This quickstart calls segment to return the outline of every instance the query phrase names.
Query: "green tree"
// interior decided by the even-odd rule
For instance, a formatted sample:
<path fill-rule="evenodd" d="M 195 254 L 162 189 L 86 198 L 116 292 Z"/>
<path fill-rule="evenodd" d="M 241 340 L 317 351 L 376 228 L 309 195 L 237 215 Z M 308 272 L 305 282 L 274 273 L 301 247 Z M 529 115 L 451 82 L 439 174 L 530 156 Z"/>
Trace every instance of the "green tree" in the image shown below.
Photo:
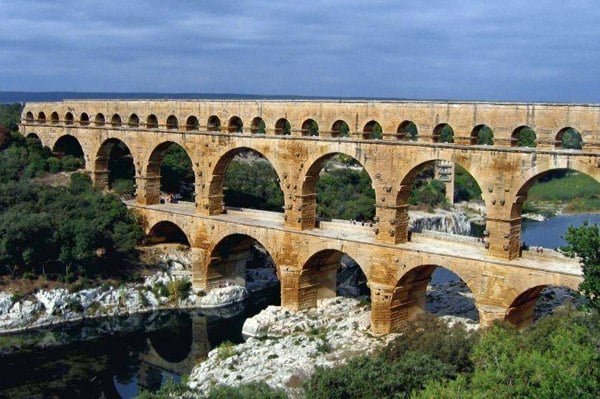
<path fill-rule="evenodd" d="M 493 145 L 493 133 L 491 129 L 487 126 L 483 126 L 478 130 L 477 135 L 477 144 L 482 145 Z"/>
<path fill-rule="evenodd" d="M 582 138 L 579 132 L 572 128 L 568 128 L 563 132 L 562 139 L 562 148 L 567 149 L 582 149 Z"/>
<path fill-rule="evenodd" d="M 579 287 L 580 291 L 586 296 L 591 306 L 600 310 L 600 231 L 597 224 L 590 225 L 586 220 L 580 227 L 569 226 L 563 237 L 568 244 L 561 249 L 571 256 L 579 256 L 583 263 L 583 281 Z"/>
<path fill-rule="evenodd" d="M 517 133 L 517 146 L 522 147 L 536 147 L 536 134 L 531 128 L 527 127 L 522 127 Z"/>

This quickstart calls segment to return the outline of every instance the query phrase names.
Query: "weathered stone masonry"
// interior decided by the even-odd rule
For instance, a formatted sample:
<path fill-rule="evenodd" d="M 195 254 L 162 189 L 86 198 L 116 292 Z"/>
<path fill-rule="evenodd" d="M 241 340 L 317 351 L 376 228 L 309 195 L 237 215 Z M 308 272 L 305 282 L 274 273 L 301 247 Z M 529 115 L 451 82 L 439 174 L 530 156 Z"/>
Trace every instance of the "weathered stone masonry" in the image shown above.
<path fill-rule="evenodd" d="M 212 253 L 223 239 L 241 233 L 259 241 L 274 258 L 282 285 L 282 304 L 292 310 L 314 305 L 317 298 L 327 294 L 332 274 L 327 269 L 339 252 L 346 252 L 360 264 L 369 280 L 373 302 L 373 327 L 376 332 L 389 332 L 422 308 L 425 287 L 435 264 L 457 273 L 473 291 L 483 324 L 502 317 L 521 325 L 530 321 L 530 312 L 541 287 L 554 283 L 577 288 L 581 273 L 574 260 L 553 260 L 566 265 L 564 269 L 546 267 L 549 260 L 520 257 L 521 208 L 530 185 L 542 174 L 555 169 L 570 168 L 599 179 L 600 107 L 592 105 L 354 101 L 71 101 L 27 104 L 23 112 L 21 130 L 24 135 L 36 134 L 51 149 L 64 134 L 75 137 L 82 146 L 87 169 L 98 186 L 108 187 L 108 160 L 112 146 L 120 140 L 129 147 L 136 171 L 137 205 L 132 205 L 146 220 L 148 230 L 161 220 L 176 223 L 187 235 L 197 257 L 193 283 L 198 287 L 214 286 L 224 276 L 213 266 L 224 260 Z M 417 249 L 419 243 L 408 240 L 407 200 L 415 174 L 423 165 L 437 160 L 451 161 L 465 168 L 478 181 L 487 209 L 488 245 L 452 250 L 458 244 L 441 241 L 425 252 Z M 359 234 L 359 239 L 329 232 L 324 227 L 316 228 L 316 183 L 324 162 L 339 153 L 353 157 L 363 165 L 371 177 L 376 195 L 377 226 Z M 244 149 L 256 151 L 270 161 L 278 175 L 285 202 L 283 215 L 265 215 L 246 224 L 222 217 L 224 170 L 235 154 Z M 195 177 L 195 210 L 176 211 L 158 203 L 161 158 L 171 142 L 183 146 L 192 161 Z M 537 148 L 515 148 L 515 132 L 525 125 L 533 129 L 537 136 Z M 568 127 L 576 129 L 583 138 L 582 150 L 563 150 L 559 138 Z M 494 145 L 474 145 L 474 136 L 481 125 L 490 126 L 494 135 Z M 455 144 L 440 143 L 436 132 L 442 123 L 453 127 Z M 400 127 L 411 121 L 419 131 L 415 141 L 409 141 Z M 382 126 L 383 138 L 377 141 L 369 132 L 374 120 Z M 319 125 L 319 136 L 308 136 L 307 120 Z M 339 120 L 350 126 L 349 137 L 340 137 Z M 258 134 L 264 122 L 265 134 Z M 322 263 L 316 271 L 315 260 Z"/>

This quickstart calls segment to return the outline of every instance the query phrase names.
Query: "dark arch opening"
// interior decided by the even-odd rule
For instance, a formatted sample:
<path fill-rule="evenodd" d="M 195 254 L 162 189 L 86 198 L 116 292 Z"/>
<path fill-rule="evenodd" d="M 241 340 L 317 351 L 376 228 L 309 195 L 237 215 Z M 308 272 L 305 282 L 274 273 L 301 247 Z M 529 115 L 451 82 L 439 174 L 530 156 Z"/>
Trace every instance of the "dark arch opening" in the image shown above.
<path fill-rule="evenodd" d="M 488 126 L 484 124 L 477 125 L 472 131 L 471 134 L 470 145 L 493 145 L 493 133 L 492 129 Z"/>
<path fill-rule="evenodd" d="M 40 143 L 40 148 L 41 146 L 41 140 L 37 134 L 35 133 L 29 133 L 28 135 L 27 133 L 26 139 L 31 139 L 29 140 L 35 141 Z"/>
<path fill-rule="evenodd" d="M 350 135 L 350 129 L 348 125 L 345 121 L 341 120 L 337 120 L 332 126 L 332 137 L 349 137 Z"/>
<path fill-rule="evenodd" d="M 166 123 L 166 128 L 170 130 L 174 130 L 178 129 L 178 122 L 177 118 L 173 115 L 171 115 L 167 118 Z"/>
<path fill-rule="evenodd" d="M 102 113 L 98 113 L 95 117 L 95 125 L 98 126 L 104 126 L 105 124 L 105 117 Z"/>
<path fill-rule="evenodd" d="M 66 125 L 72 125 L 74 122 L 74 117 L 72 113 L 71 112 L 67 112 L 65 115 L 64 121 Z"/>
<path fill-rule="evenodd" d="M 365 125 L 363 129 L 363 138 L 366 139 L 382 139 L 383 137 L 383 131 L 381 126 L 377 121 L 373 120 L 372 120 Z"/>
<path fill-rule="evenodd" d="M 433 141 L 436 143 L 454 143 L 454 131 L 450 125 L 446 123 L 442 123 L 437 125 L 434 129 L 433 134 Z"/>
<path fill-rule="evenodd" d="M 162 143 L 155 148 L 150 157 L 148 168 L 148 174 L 151 176 L 160 176 L 160 191 L 166 194 L 164 201 L 176 202 L 180 200 L 185 201 L 194 201 L 195 191 L 194 185 L 195 179 L 192 162 L 187 152 L 181 145 L 170 141 Z"/>
<path fill-rule="evenodd" d="M 534 130 L 527 126 L 520 126 L 514 130 L 511 136 L 511 146 L 516 147 L 536 147 L 537 144 L 536 141 L 537 138 Z"/>
<path fill-rule="evenodd" d="M 284 118 L 281 118 L 276 122 L 275 127 L 275 134 L 278 135 L 290 135 L 291 133 L 291 126 L 288 120 Z"/>
<path fill-rule="evenodd" d="M 580 133 L 575 129 L 571 127 L 566 127 L 559 131 L 556 137 L 556 148 L 569 149 L 575 149 L 579 150 L 582 149 L 582 138 Z"/>
<path fill-rule="evenodd" d="M 397 131 L 397 138 L 400 140 L 409 141 L 407 140 L 415 141 L 417 140 L 418 132 L 417 127 L 415 123 L 409 120 L 405 120 L 398 126 Z"/>
<path fill-rule="evenodd" d="M 400 302 L 413 304 L 408 310 L 408 319 L 412 319 L 425 311 L 438 316 L 456 318 L 468 324 L 479 323 L 479 313 L 471 290 L 459 276 L 447 268 L 436 265 L 424 265 L 415 268 L 406 273 L 398 282 L 397 287 L 401 287 L 397 295 Z"/>
<path fill-rule="evenodd" d="M 186 121 L 186 130 L 189 131 L 198 131 L 199 129 L 199 121 L 197 117 L 193 116 L 189 116 Z"/>
<path fill-rule="evenodd" d="M 25 117 L 25 121 L 28 123 L 33 123 L 34 121 L 34 116 L 32 112 L 27 112 Z"/>
<path fill-rule="evenodd" d="M 231 133 L 242 133 L 243 131 L 243 122 L 240 118 L 236 116 L 232 116 L 229 120 L 228 127 L 228 132 Z"/>
<path fill-rule="evenodd" d="M 401 184 L 402 189 L 398 194 L 398 205 L 408 204 L 411 211 L 420 211 L 410 214 L 410 228 L 412 232 L 435 231 L 452 234 L 469 235 L 480 238 L 485 230 L 485 204 L 483 200 L 481 187 L 471 174 L 464 168 L 450 161 L 438 159 L 425 162 L 414 167 L 404 178 Z M 457 204 L 454 210 L 450 210 L 451 206 Z"/>
<path fill-rule="evenodd" d="M 121 196 L 132 197 L 135 192 L 135 170 L 134 161 L 130 150 L 125 143 L 114 137 L 103 142 L 98 152 L 96 159 L 95 170 L 100 171 L 104 170 L 108 171 L 107 182 L 95 182 L 99 187 L 104 188 L 111 189 Z"/>
<path fill-rule="evenodd" d="M 371 224 L 375 216 L 375 193 L 372 187 L 372 179 L 362 165 L 354 158 L 345 154 L 335 153 L 330 153 L 318 159 L 308 170 L 302 190 L 303 195 L 316 194 L 316 205 L 317 217 L 323 220 L 339 219 L 356 221 Z"/>
<path fill-rule="evenodd" d="M 129 116 L 128 125 L 128 127 L 132 128 L 136 128 L 139 127 L 140 123 L 140 120 L 138 116 L 134 113 Z"/>
<path fill-rule="evenodd" d="M 306 277 L 313 286 L 310 288 L 316 290 L 315 301 L 340 296 L 344 297 L 359 298 L 366 301 L 370 301 L 370 290 L 367 284 L 367 279 L 361 267 L 355 260 L 345 253 L 338 250 L 327 249 L 318 252 L 312 255 L 303 267 L 307 272 Z M 318 305 L 315 302 L 313 306 Z"/>
<path fill-rule="evenodd" d="M 184 361 L 189 355 L 192 348 L 193 340 L 193 324 L 192 317 L 189 313 L 179 312 L 169 312 L 160 315 L 160 324 L 163 328 L 150 334 L 149 340 L 156 353 L 164 360 L 170 363 L 178 363 Z"/>
<path fill-rule="evenodd" d="M 82 147 L 77 139 L 71 135 L 64 135 L 59 138 L 54 145 L 53 152 L 57 157 L 61 159 L 64 170 L 75 170 L 85 166 L 84 155 Z"/>
<path fill-rule="evenodd" d="M 251 129 L 251 133 L 254 134 L 266 134 L 266 125 L 263 119 L 259 117 L 255 117 L 252 121 Z"/>
<path fill-rule="evenodd" d="M 146 122 L 146 128 L 149 129 L 157 129 L 159 124 L 158 119 L 155 114 L 151 114 L 147 117 Z"/>
<path fill-rule="evenodd" d="M 44 112 L 40 112 L 38 113 L 37 122 L 41 124 L 47 123 L 46 122 L 46 116 Z"/>
<path fill-rule="evenodd" d="M 79 122 L 81 126 L 85 126 L 89 125 L 90 121 L 89 115 L 85 112 L 80 115 L 80 119 Z"/>
<path fill-rule="evenodd" d="M 111 126 L 114 127 L 119 127 L 122 125 L 122 121 L 120 116 L 118 114 L 114 114 L 111 119 Z"/>
<path fill-rule="evenodd" d="M 190 243 L 184 231 L 177 225 L 168 221 L 161 221 L 152 227 L 145 239 L 145 243 L 150 245 L 154 244 L 175 243 L 190 247 Z"/>
<path fill-rule="evenodd" d="M 57 112 L 52 112 L 51 117 L 51 123 L 54 124 L 58 124 L 59 122 L 59 116 Z"/>
<path fill-rule="evenodd" d="M 242 208 L 247 208 L 279 212 L 283 212 L 284 199 L 279 177 L 273 166 L 260 152 L 247 148 L 238 148 L 227 153 L 218 162 L 214 174 L 225 176 L 223 184 L 224 203 L 225 207 Z"/>
<path fill-rule="evenodd" d="M 553 314 L 560 306 L 571 306 L 581 304 L 581 299 L 577 292 L 567 287 L 542 285 L 531 288 L 522 293 L 513 301 L 504 319 L 520 329 L 526 328 L 542 317 Z"/>
<path fill-rule="evenodd" d="M 302 135 L 305 136 L 319 136 L 319 127 L 316 121 L 312 119 L 307 119 L 309 120 L 304 121 L 301 128 L 302 130 Z"/>
<path fill-rule="evenodd" d="M 221 122 L 220 118 L 215 115 L 213 115 L 209 117 L 207 124 L 207 130 L 210 131 L 216 132 L 220 132 L 221 128 Z"/>
<path fill-rule="evenodd" d="M 207 283 L 209 288 L 233 285 L 244 286 L 250 291 L 256 291 L 279 286 L 277 268 L 272 257 L 262 244 L 253 237 L 243 234 L 234 234 L 224 237 L 212 250 L 207 272 Z M 263 305 L 280 305 L 280 293 L 266 297 L 269 302 Z"/>

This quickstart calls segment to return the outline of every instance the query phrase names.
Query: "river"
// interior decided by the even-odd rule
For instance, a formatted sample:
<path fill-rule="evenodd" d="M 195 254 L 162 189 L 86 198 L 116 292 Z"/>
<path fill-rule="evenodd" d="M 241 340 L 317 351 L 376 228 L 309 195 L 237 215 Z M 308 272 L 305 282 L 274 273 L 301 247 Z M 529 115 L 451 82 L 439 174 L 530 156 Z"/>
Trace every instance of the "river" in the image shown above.
<path fill-rule="evenodd" d="M 245 319 L 257 313 L 270 304 L 278 304 L 278 287 L 274 287 L 265 293 L 253 296 L 245 303 L 231 309 L 230 317 L 213 315 L 197 311 L 168 311 L 111 319 L 97 320 L 16 334 L 0 336 L 0 398 L 94 398 L 103 396 L 107 398 L 134 398 L 142 388 L 155 390 L 168 379 L 179 380 L 181 375 L 188 374 L 192 366 L 223 341 L 242 342 L 241 329 Z M 600 214 L 582 214 L 578 215 L 563 215 L 540 222 L 527 220 L 523 222 L 523 241 L 529 245 L 555 248 L 565 244 L 561 237 L 569 225 L 580 225 L 585 220 L 600 224 Z M 457 276 L 445 269 L 437 268 L 431 282 L 436 283 L 458 280 Z M 117 324 L 123 331 L 119 333 L 114 331 Z M 45 348 L 39 349 L 41 343 Z"/>

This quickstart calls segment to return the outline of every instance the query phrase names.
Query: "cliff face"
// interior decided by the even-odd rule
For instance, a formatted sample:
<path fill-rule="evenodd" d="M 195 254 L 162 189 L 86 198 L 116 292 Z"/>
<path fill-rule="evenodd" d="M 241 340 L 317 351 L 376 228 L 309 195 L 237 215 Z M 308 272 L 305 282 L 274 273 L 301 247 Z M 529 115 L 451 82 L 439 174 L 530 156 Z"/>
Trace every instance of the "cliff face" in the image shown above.
<path fill-rule="evenodd" d="M 429 230 L 461 235 L 469 235 L 471 231 L 471 225 L 466 214 L 460 211 L 456 211 L 436 210 L 436 213 L 430 213 L 419 211 L 409 211 L 409 216 L 410 230 L 416 232 L 420 232 L 424 230 Z"/>

